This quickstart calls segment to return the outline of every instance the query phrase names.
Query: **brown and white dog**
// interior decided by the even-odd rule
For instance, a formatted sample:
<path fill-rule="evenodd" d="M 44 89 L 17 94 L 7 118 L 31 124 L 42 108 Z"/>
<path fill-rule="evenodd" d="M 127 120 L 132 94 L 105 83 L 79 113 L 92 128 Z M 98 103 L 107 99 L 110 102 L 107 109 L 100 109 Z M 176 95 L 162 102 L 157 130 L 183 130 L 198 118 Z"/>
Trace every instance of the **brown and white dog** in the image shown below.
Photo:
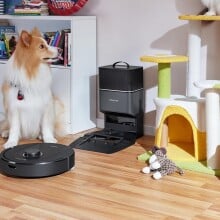
<path fill-rule="evenodd" d="M 4 82 L 2 87 L 4 107 L 5 109 L 6 119 L 0 126 L 2 128 L 1 135 L 5 138 L 9 137 L 7 141 L 4 145 L 4 148 L 8 148 L 13 147 L 18 144 L 18 143 L 21 138 L 26 139 L 40 138 L 45 142 L 54 143 L 58 141 L 55 138 L 55 129 L 58 122 L 56 117 L 55 100 L 52 94 L 51 88 L 52 78 L 51 72 L 49 64 L 59 59 L 60 53 L 60 49 L 48 45 L 46 41 L 43 39 L 39 30 L 35 28 L 31 33 L 23 30 L 20 35 L 15 51 L 8 61 Z"/>

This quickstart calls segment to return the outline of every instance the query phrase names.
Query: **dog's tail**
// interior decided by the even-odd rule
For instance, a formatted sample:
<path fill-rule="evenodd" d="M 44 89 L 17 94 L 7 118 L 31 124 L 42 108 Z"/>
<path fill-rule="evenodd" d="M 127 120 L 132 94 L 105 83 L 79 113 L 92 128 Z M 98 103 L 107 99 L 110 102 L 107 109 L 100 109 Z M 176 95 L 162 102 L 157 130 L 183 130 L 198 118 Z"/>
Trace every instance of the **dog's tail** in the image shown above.
<path fill-rule="evenodd" d="M 56 137 L 62 137 L 68 134 L 66 124 L 65 126 L 66 116 L 65 111 L 65 107 L 61 100 L 59 98 L 55 97 L 54 98 L 55 114 L 55 119 L 56 117 L 55 124 L 55 133 Z"/>

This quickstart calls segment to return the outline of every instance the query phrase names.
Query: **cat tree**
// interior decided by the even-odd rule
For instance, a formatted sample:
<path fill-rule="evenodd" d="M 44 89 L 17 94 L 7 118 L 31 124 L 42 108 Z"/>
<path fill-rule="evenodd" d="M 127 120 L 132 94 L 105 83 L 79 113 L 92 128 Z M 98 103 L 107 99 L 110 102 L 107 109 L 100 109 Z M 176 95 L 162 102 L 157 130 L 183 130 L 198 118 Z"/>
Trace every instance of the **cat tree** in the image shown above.
<path fill-rule="evenodd" d="M 209 16 L 201 15 L 197 16 L 191 15 L 183 15 L 178 17 L 182 20 L 189 20 L 188 50 L 189 60 L 189 65 L 188 76 L 189 82 L 187 83 L 188 87 L 187 95 L 192 95 L 196 94 L 199 98 L 202 90 L 205 92 L 205 99 L 206 105 L 205 105 L 206 139 L 206 154 L 207 166 L 213 169 L 220 169 L 220 106 L 219 108 L 220 102 L 219 95 L 220 81 L 215 80 L 211 80 L 201 79 L 200 69 L 201 65 L 201 41 L 202 43 L 201 35 L 202 21 L 220 21 L 220 16 Z"/>
<path fill-rule="evenodd" d="M 143 56 L 139 59 L 144 62 L 154 62 L 158 63 L 158 97 L 154 100 L 156 107 L 156 127 L 155 144 L 159 146 L 167 146 L 168 154 L 174 161 L 207 161 L 207 167 L 216 170 L 220 169 L 220 109 L 219 105 L 220 101 L 219 95 L 220 81 L 210 81 L 202 78 L 201 73 L 201 31 L 201 21 L 216 21 L 220 20 L 220 16 L 209 16 L 201 15 L 197 16 L 193 15 L 183 15 L 178 17 L 180 20 L 189 20 L 188 47 L 188 58 L 184 56 L 175 56 L 171 55 L 165 56 Z M 170 77 L 170 64 L 173 62 L 188 62 L 188 70 L 186 74 L 186 96 L 172 95 L 168 92 L 171 90 Z M 201 97 L 201 91 L 205 92 L 205 97 Z"/>

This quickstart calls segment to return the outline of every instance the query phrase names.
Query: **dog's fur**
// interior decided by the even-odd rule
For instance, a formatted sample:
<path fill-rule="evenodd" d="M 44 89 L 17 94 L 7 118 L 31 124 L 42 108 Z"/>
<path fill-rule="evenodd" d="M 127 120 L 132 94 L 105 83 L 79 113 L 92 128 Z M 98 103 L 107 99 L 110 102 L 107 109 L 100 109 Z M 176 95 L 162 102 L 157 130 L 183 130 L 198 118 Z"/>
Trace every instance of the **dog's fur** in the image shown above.
<path fill-rule="evenodd" d="M 54 138 L 55 133 L 56 117 L 55 100 L 52 94 L 51 88 L 52 78 L 49 63 L 56 61 L 59 56 L 59 49 L 48 45 L 46 41 L 43 39 L 39 30 L 35 28 L 31 33 L 23 30 L 20 35 L 15 51 L 7 63 L 7 67 L 5 77 L 2 88 L 4 105 L 6 116 L 6 120 L 1 123 L 0 128 L 2 137 L 8 138 L 7 142 L 4 145 L 5 148 L 16 146 L 21 138 L 27 139 L 38 138 L 42 138 L 44 142 L 54 143 L 58 141 Z"/>
<path fill-rule="evenodd" d="M 209 15 L 211 16 L 216 15 L 220 15 L 220 0 L 201 0 L 202 4 L 207 7 L 208 11 L 205 15 Z"/>

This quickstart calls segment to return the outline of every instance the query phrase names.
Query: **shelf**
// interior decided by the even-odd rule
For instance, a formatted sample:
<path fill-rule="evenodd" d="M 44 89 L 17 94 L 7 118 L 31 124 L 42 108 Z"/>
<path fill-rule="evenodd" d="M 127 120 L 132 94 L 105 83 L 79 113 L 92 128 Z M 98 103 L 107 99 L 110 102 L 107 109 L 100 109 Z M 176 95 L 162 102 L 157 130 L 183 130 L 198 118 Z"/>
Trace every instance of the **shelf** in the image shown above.
<path fill-rule="evenodd" d="M 51 64 L 50 68 L 51 66 L 51 68 L 64 69 L 71 69 L 71 66 L 55 65 Z M 0 59 L 0 64 L 6 64 L 8 60 Z"/>
<path fill-rule="evenodd" d="M 52 68 L 63 69 L 71 69 L 71 66 L 55 65 L 52 64 L 50 67 Z"/>
<path fill-rule="evenodd" d="M 180 20 L 184 20 L 199 21 L 220 21 L 220 16 L 215 16 L 199 15 L 180 15 L 179 18 Z"/>
<path fill-rule="evenodd" d="M 7 62 L 7 60 L 5 59 L 0 59 L 0 64 L 6 64 Z"/>
<path fill-rule="evenodd" d="M 76 20 L 89 20 L 94 19 L 95 21 L 96 17 L 94 16 L 30 16 L 26 15 L 28 16 L 12 15 L 0 15 L 0 19 L 4 19 L 11 20 L 15 19 L 18 20 L 28 20 L 26 19 L 31 20 L 57 20 L 68 21 L 73 19 Z"/>

